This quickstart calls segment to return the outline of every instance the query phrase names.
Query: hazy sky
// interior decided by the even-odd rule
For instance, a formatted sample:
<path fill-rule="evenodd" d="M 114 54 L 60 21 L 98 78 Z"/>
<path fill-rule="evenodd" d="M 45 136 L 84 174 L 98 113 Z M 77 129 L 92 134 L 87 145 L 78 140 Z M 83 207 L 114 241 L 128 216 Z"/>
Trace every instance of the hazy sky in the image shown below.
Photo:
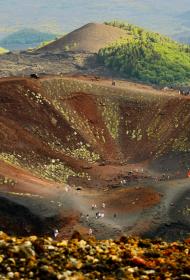
<path fill-rule="evenodd" d="M 1 37 L 7 33 L 26 27 L 32 27 L 41 30 L 46 30 L 58 33 L 68 32 L 88 22 L 102 22 L 106 20 L 116 19 L 127 20 L 133 23 L 164 33 L 175 33 L 176 30 L 183 30 L 184 28 L 177 17 L 181 14 L 189 9 L 190 11 L 190 0 L 109 0 L 103 1 L 101 0 L 0 0 L 0 35 Z"/>

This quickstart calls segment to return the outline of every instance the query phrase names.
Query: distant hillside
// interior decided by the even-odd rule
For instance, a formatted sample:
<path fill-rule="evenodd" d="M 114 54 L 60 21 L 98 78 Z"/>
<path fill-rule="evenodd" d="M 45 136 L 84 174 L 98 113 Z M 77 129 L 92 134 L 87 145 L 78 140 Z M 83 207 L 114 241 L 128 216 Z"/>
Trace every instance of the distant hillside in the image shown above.
<path fill-rule="evenodd" d="M 190 28 L 190 10 L 188 10 L 178 16 L 178 20 L 185 26 L 189 28 Z"/>
<path fill-rule="evenodd" d="M 15 8 L 20 6 L 21 0 L 16 0 L 12 1 L 8 1 L 1 1 L 0 32 L 0 37 L 5 34 L 4 31 L 7 26 L 14 27 L 18 24 L 23 27 L 27 26 L 30 22 L 30 26 L 34 28 L 37 24 L 41 30 L 51 30 L 52 33 L 69 32 L 87 23 L 96 21 L 100 22 L 107 21 L 114 18 L 125 20 L 137 25 L 141 25 L 146 28 L 165 34 L 173 34 L 181 30 L 183 19 L 178 17 L 189 9 L 190 4 L 189 0 L 161 0 L 157 1 L 153 0 L 116 0 L 102 1 L 98 0 L 88 1 L 87 0 L 69 1 L 64 0 L 58 1 L 51 1 L 43 0 L 37 1 L 31 0 L 23 1 L 21 9 Z"/>
<path fill-rule="evenodd" d="M 190 31 L 186 31 L 188 32 L 182 32 L 174 35 L 171 37 L 175 40 L 185 44 L 190 44 Z"/>
<path fill-rule="evenodd" d="M 97 23 L 90 23 L 72 32 L 57 40 L 52 43 L 45 46 L 39 49 L 38 52 L 42 52 L 59 53 L 67 51 L 85 52 L 96 53 L 102 48 L 108 44 L 114 42 L 122 37 L 127 36 L 125 30 L 115 27 Z"/>
<path fill-rule="evenodd" d="M 56 35 L 54 34 L 42 32 L 32 29 L 23 29 L 19 31 L 9 35 L 1 40 L 0 39 L 0 44 L 1 46 L 10 50 L 16 50 L 20 49 L 23 50 L 28 48 L 32 48 L 37 46 L 43 42 L 46 41 L 50 41 L 55 39 L 56 37 Z"/>
<path fill-rule="evenodd" d="M 108 23 L 106 25 L 119 27 L 121 30 L 125 30 L 127 33 L 126 37 L 104 48 L 99 51 L 99 58 L 106 66 L 128 78 L 133 78 L 148 83 L 163 85 L 168 84 L 166 85 L 189 84 L 190 82 L 190 46 L 180 44 L 168 38 L 157 33 L 149 32 L 143 29 L 130 24 L 115 21 Z"/>

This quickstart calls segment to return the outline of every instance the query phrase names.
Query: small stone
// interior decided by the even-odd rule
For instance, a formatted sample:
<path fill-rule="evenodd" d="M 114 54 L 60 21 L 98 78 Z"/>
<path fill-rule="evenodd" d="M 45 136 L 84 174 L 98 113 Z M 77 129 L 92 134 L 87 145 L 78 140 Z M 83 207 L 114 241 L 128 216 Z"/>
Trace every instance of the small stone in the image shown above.
<path fill-rule="evenodd" d="M 130 267 L 132 268 L 128 268 L 127 271 L 131 273 L 134 273 L 135 272 L 134 268 Z"/>
<path fill-rule="evenodd" d="M 14 273 L 12 272 L 11 272 L 7 273 L 8 280 L 9 279 L 15 278 L 14 277 Z"/>
<path fill-rule="evenodd" d="M 23 245 L 26 247 L 31 247 L 32 245 L 31 241 L 27 240 L 29 241 L 25 241 Z"/>
<path fill-rule="evenodd" d="M 190 279 L 190 275 L 188 274 L 182 274 L 180 277 L 180 279 L 184 280 L 188 279 L 186 280 Z"/>
<path fill-rule="evenodd" d="M 55 247 L 51 245 L 50 245 L 46 247 L 48 248 L 46 249 L 51 250 L 55 250 Z"/>
<path fill-rule="evenodd" d="M 20 279 L 20 273 L 19 272 L 15 272 L 14 275 L 14 276 L 16 279 Z"/>
<path fill-rule="evenodd" d="M 146 263 L 147 262 L 143 259 L 139 257 L 133 257 L 131 260 L 132 262 L 138 265 L 145 265 Z"/>
<path fill-rule="evenodd" d="M 144 271 L 145 274 L 148 275 L 155 274 L 155 270 L 148 270 Z"/>
<path fill-rule="evenodd" d="M 8 272 L 11 271 L 11 267 L 7 267 L 7 270 Z"/>
<path fill-rule="evenodd" d="M 19 271 L 24 272 L 25 270 L 25 268 L 24 267 L 20 267 Z"/>
<path fill-rule="evenodd" d="M 72 275 L 72 272 L 68 270 L 64 272 L 63 275 L 63 276 L 67 278 L 68 277 Z"/>
<path fill-rule="evenodd" d="M 15 265 L 15 263 L 16 263 L 14 258 L 10 258 L 8 259 L 9 261 L 10 262 Z"/>
<path fill-rule="evenodd" d="M 0 262 L 1 264 L 4 259 L 4 256 L 2 255 L 0 255 Z"/>
<path fill-rule="evenodd" d="M 185 249 L 184 251 L 186 255 L 190 255 L 189 254 L 190 249 Z"/>
<path fill-rule="evenodd" d="M 49 270 L 49 267 L 47 265 L 43 265 L 41 268 L 42 270 L 47 271 Z"/>

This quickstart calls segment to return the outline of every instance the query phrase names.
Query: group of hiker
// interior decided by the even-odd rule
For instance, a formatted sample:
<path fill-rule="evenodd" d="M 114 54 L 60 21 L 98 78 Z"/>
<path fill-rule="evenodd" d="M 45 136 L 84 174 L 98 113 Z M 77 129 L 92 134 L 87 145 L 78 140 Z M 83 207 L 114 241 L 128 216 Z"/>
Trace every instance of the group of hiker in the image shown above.
<path fill-rule="evenodd" d="M 95 213 L 95 217 L 96 219 L 103 218 L 104 218 L 105 214 L 104 212 L 99 212 L 99 211 Z M 96 204 L 92 204 L 91 207 L 92 211 L 96 210 L 97 209 L 97 205 Z M 91 235 L 93 234 L 93 232 L 92 228 L 89 228 L 89 230 L 88 234 Z M 106 205 L 104 201 L 101 206 L 102 209 L 105 209 Z M 89 221 L 89 214 L 86 215 L 86 220 Z"/>
<path fill-rule="evenodd" d="M 181 88 L 177 88 L 172 86 L 166 86 L 161 89 L 165 91 L 178 90 L 179 94 L 182 95 L 186 96 L 190 95 L 190 88 L 186 87 Z M 37 73 L 33 73 L 29 75 L 31 76 L 30 77 L 34 79 L 39 79 L 39 75 Z M 99 76 L 95 76 L 90 80 L 95 81 L 99 81 L 100 79 L 100 77 Z M 116 81 L 112 79 L 112 83 L 111 81 L 112 86 L 116 86 Z"/>
<path fill-rule="evenodd" d="M 104 212 L 96 212 L 95 217 L 97 218 L 95 219 L 104 218 L 105 215 Z M 92 204 L 91 209 L 93 210 L 97 209 L 97 205 L 96 204 Z M 105 209 L 106 204 L 103 202 L 102 205 L 102 209 Z"/>
<path fill-rule="evenodd" d="M 167 86 L 163 88 L 162 89 L 162 90 L 167 91 L 179 90 L 178 91 L 178 93 L 181 95 L 185 96 L 189 96 L 190 94 L 190 88 L 188 87 L 179 87 L 179 88 L 171 86 Z"/>
<path fill-rule="evenodd" d="M 33 79 L 39 79 L 40 78 L 39 74 L 35 73 L 31 73 L 33 74 L 30 74 L 30 77 Z M 95 81 L 99 81 L 100 79 L 100 77 L 96 76 L 95 76 L 90 80 Z M 112 79 L 112 86 L 116 86 L 116 84 L 115 80 Z"/>
<path fill-rule="evenodd" d="M 190 89 L 180 89 L 179 92 L 180 96 L 181 95 L 187 96 L 190 95 Z"/>

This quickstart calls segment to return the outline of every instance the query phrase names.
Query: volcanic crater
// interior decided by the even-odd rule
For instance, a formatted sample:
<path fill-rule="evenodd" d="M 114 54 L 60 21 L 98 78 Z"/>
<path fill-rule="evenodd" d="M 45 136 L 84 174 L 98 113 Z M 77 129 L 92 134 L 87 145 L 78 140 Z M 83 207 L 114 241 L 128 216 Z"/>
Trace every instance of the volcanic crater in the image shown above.
<path fill-rule="evenodd" d="M 190 117 L 189 113 L 190 105 L 190 98 L 182 96 L 174 91 L 161 91 L 148 86 L 125 81 L 117 80 L 114 87 L 111 80 L 102 78 L 95 79 L 90 76 L 46 76 L 37 80 L 29 78 L 4 78 L 0 81 L 0 197 L 3 202 L 0 206 L 0 226 L 10 234 L 25 235 L 38 234 L 53 234 L 56 228 L 59 232 L 57 239 L 70 236 L 75 229 L 88 236 L 90 228 L 96 237 L 101 239 L 123 235 L 160 236 L 168 240 L 172 239 L 172 232 L 175 232 L 175 238 L 183 238 L 188 234 L 190 209 L 190 197 L 188 172 L 190 167 Z M 97 218 L 97 213 L 103 213 L 104 217 Z M 174 208 L 176 215 L 172 215 Z"/>

